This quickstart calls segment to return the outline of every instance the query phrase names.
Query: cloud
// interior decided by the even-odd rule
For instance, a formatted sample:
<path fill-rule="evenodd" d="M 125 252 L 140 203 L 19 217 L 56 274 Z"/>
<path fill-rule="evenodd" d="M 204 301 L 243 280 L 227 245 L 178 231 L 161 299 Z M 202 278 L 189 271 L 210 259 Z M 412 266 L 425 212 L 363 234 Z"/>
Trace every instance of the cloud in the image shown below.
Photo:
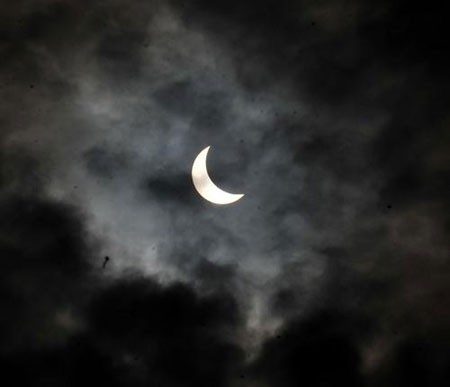
<path fill-rule="evenodd" d="M 185 285 L 174 285 L 164 288 L 150 280 L 134 278 L 118 282 L 104 290 L 90 301 L 84 312 L 84 327 L 82 331 L 73 335 L 65 344 L 36 352 L 29 350 L 15 351 L 2 359 L 7 369 L 5 378 L 24 384 L 35 382 L 56 385 L 84 383 L 88 377 L 89 382 L 100 383 L 107 382 L 114 386 L 160 384 L 170 386 L 205 386 L 210 385 L 227 386 L 238 370 L 244 354 L 231 338 L 239 320 L 233 299 L 222 296 L 200 298 Z M 18 371 L 27 369 L 26 373 Z"/>
<path fill-rule="evenodd" d="M 74 207 L 44 198 L 10 193 L 1 195 L 0 220 L 2 265 L 0 295 L 2 306 L 0 356 L 5 367 L 4 380 L 14 380 L 16 384 L 36 383 L 49 385 L 78 384 L 88 381 L 116 385 L 144 385 L 158 383 L 169 386 L 183 385 L 190 386 L 208 385 L 227 386 L 242 365 L 244 353 L 237 342 L 242 319 L 236 300 L 224 291 L 201 296 L 186 284 L 161 285 L 154 279 L 131 273 L 113 281 L 108 279 L 96 241 L 91 239 L 85 227 L 86 218 Z"/>
<path fill-rule="evenodd" d="M 64 341 L 82 325 L 78 319 L 78 309 L 83 303 L 84 295 L 94 283 L 90 275 L 90 260 L 93 258 L 86 233 L 77 215 L 77 210 L 66 204 L 53 203 L 41 198 L 15 195 L 2 195 L 0 208 L 1 218 L 1 249 L 2 253 L 1 294 L 3 309 L 3 316 L 1 320 L 2 351 L 12 351 L 18 348 L 22 350 L 51 346 Z"/>
<path fill-rule="evenodd" d="M 1 356 L 11 373 L 46 385 L 77 384 L 86 372 L 99 384 L 138 385 L 158 382 L 163 385 L 286 386 L 303 384 L 330 385 L 337 381 L 351 385 L 444 385 L 448 360 L 448 226 L 448 93 L 445 13 L 425 10 L 414 2 L 267 1 L 129 2 L 64 2 L 48 0 L 0 5 L 1 22 L 0 109 L 0 208 L 1 288 L 6 311 L 0 320 Z M 214 181 L 229 192 L 244 192 L 246 197 L 231 207 L 212 207 L 195 194 L 189 174 L 195 155 L 209 144 L 208 169 Z M 110 263 L 101 268 L 106 254 Z M 26 367 L 29 374 L 16 371 Z"/>
<path fill-rule="evenodd" d="M 327 311 L 309 317 L 306 321 L 301 321 L 292 322 L 283 329 L 277 336 L 265 343 L 260 356 L 255 365 L 254 372 L 263 380 L 267 380 L 270 386 L 295 386 L 301 383 L 312 386 L 343 384 L 351 386 L 360 386 L 364 384 L 361 372 L 361 361 L 355 338 L 360 332 L 354 332 L 359 323 L 347 315 L 343 316 L 337 311 Z"/>

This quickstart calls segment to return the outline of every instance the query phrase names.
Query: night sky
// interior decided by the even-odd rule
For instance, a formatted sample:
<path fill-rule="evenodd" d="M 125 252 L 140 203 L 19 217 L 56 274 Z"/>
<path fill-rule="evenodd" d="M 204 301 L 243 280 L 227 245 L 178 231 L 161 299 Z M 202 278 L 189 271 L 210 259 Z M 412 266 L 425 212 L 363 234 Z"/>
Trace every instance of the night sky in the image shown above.
<path fill-rule="evenodd" d="M 1 0 L 0 5 L 0 365 L 0 385 L 44 387 L 74 386 L 223 387 L 442 387 L 450 385 L 450 62 L 448 52 L 449 18 L 437 2 L 346 0 L 191 0 Z M 197 154 L 209 144 L 208 170 L 215 183 L 227 191 L 246 194 L 240 201 L 222 207 L 200 198 L 191 181 L 191 165 Z"/>

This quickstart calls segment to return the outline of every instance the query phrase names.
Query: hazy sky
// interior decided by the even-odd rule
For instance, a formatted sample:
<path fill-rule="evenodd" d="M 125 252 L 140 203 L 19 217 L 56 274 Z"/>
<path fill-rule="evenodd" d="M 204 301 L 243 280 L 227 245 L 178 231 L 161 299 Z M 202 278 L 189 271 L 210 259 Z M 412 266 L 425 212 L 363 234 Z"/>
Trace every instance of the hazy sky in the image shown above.
<path fill-rule="evenodd" d="M 0 3 L 0 262 L 0 359 L 17 385 L 76 386 L 89 382 L 113 386 L 279 387 L 304 386 L 444 386 L 450 377 L 449 200 L 449 87 L 445 13 L 413 2 L 325 1 L 110 1 L 14 0 Z M 246 193 L 240 201 L 228 206 L 214 206 L 202 199 L 192 185 L 190 170 L 195 156 L 209 144 L 208 167 L 212 179 L 226 191 Z"/>

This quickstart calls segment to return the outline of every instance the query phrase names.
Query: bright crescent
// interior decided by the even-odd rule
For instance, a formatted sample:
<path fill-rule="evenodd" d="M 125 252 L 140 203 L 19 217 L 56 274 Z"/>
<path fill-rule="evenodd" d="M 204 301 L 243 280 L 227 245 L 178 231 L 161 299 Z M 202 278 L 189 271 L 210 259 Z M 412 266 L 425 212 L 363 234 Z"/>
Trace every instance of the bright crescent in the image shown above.
<path fill-rule="evenodd" d="M 207 156 L 210 146 L 208 146 L 199 153 L 195 159 L 192 168 L 192 178 L 195 188 L 202 197 L 210 202 L 221 205 L 229 204 L 237 201 L 242 198 L 245 194 L 235 194 L 229 193 L 217 187 L 209 177 L 206 164 Z"/>

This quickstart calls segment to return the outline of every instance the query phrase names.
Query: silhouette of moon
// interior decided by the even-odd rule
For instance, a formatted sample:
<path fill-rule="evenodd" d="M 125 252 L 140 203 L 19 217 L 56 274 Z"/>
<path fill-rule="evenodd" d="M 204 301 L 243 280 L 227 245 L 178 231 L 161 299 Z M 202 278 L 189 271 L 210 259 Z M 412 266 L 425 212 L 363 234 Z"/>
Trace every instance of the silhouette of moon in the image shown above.
<path fill-rule="evenodd" d="M 194 186 L 199 194 L 208 201 L 215 204 L 224 205 L 233 203 L 242 198 L 245 194 L 234 194 L 226 192 L 215 185 L 209 176 L 206 163 L 208 152 L 211 146 L 208 146 L 201 151 L 194 160 L 192 168 L 192 179 Z"/>

